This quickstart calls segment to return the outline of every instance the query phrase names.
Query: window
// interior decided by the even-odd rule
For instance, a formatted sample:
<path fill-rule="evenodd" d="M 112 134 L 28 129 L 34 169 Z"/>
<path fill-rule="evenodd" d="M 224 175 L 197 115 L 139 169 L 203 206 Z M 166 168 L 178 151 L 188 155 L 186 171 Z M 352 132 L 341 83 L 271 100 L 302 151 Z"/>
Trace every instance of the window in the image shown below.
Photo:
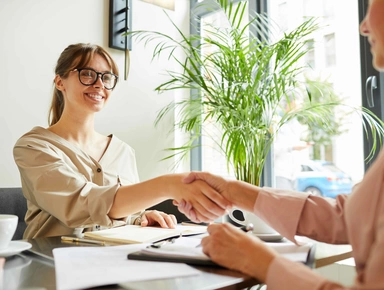
<path fill-rule="evenodd" d="M 308 41 L 307 47 L 307 51 L 308 51 L 305 57 L 305 61 L 309 67 L 309 68 L 313 70 L 317 69 L 315 67 L 316 63 L 315 56 L 315 44 L 313 40 L 309 42 Z"/>
<path fill-rule="evenodd" d="M 326 67 L 336 66 L 336 54 L 335 35 L 336 34 L 332 33 L 324 36 L 324 43 L 325 59 L 325 63 Z"/>
<path fill-rule="evenodd" d="M 332 21 L 334 20 L 335 10 L 335 4 L 334 6 L 335 1 L 333 0 L 324 0 L 322 1 L 323 7 L 323 12 L 324 18 L 328 21 Z"/>
<path fill-rule="evenodd" d="M 289 27 L 289 16 L 288 5 L 286 1 L 282 1 L 284 2 L 279 3 L 277 7 L 278 11 L 278 16 L 280 25 L 280 29 L 283 31 L 287 31 Z"/>
<path fill-rule="evenodd" d="M 268 11 L 271 18 L 284 30 L 289 30 L 297 25 L 304 16 L 316 16 L 323 20 L 324 28 L 313 34 L 313 40 L 308 44 L 312 49 L 305 57 L 305 61 L 311 68 L 310 77 L 326 82 L 340 98 L 345 98 L 345 102 L 358 106 L 362 100 L 360 80 L 359 32 L 357 28 L 360 20 L 356 17 L 358 8 L 350 4 L 348 0 L 341 0 L 352 9 L 347 15 L 342 11 L 337 10 L 332 0 L 322 0 L 318 1 L 304 0 L 295 1 L 269 0 L 268 5 Z M 318 159 L 323 159 L 331 162 L 351 176 L 354 182 L 360 181 L 364 173 L 364 155 L 363 142 L 355 142 L 363 138 L 361 118 L 348 116 L 342 124 L 343 134 L 334 136 L 329 144 L 315 144 L 320 146 Z M 223 154 L 217 150 L 216 144 L 212 140 L 202 139 L 202 153 L 200 159 L 200 168 L 191 168 L 195 170 L 206 170 L 220 175 L 233 176 L 232 172 L 228 169 Z M 200 29 L 204 34 L 204 23 L 220 22 L 218 13 L 212 13 L 203 18 L 203 23 Z M 301 152 L 300 158 L 314 159 L 314 148 L 309 148 Z M 211 133 L 217 136 L 216 140 L 220 140 L 221 133 L 212 126 Z M 354 151 L 354 158 L 350 158 L 349 152 Z M 271 183 L 265 185 L 274 185 L 274 178 Z M 191 155 L 193 159 L 199 155 Z M 275 164 L 272 159 L 271 164 Z M 348 146 L 349 150 L 345 150 Z"/>

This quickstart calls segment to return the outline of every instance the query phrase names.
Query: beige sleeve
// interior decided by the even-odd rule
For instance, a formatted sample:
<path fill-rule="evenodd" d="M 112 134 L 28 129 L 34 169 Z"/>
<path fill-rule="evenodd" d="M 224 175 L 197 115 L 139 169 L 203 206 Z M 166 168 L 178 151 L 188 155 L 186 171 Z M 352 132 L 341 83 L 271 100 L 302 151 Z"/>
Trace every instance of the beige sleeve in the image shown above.
<path fill-rule="evenodd" d="M 83 165 L 79 159 L 79 164 L 75 164 L 69 160 L 63 160 L 63 156 L 59 153 L 43 144 L 29 142 L 26 144 L 17 144 L 14 148 L 14 153 L 15 161 L 19 169 L 23 186 L 24 193 L 28 200 L 57 219 L 66 226 L 71 228 L 84 227 L 95 224 L 106 226 L 113 226 L 113 222 L 107 215 L 113 203 L 114 197 L 119 185 L 117 183 L 106 186 L 101 186 L 89 181 L 85 174 L 80 173 L 77 169 Z"/>

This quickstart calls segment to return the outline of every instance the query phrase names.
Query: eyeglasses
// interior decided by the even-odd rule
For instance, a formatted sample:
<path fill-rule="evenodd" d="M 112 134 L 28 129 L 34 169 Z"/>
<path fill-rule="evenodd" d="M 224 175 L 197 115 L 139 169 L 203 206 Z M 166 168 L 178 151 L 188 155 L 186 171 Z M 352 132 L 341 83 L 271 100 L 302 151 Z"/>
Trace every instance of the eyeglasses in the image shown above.
<path fill-rule="evenodd" d="M 112 73 L 108 72 L 103 73 L 95 71 L 94 69 L 88 68 L 82 68 L 80 69 L 75 69 L 72 71 L 77 71 L 78 73 L 79 80 L 83 85 L 88 86 L 94 85 L 97 81 L 99 77 L 100 76 L 105 89 L 110 90 L 112 90 L 115 86 L 117 82 L 118 78 L 118 76 Z"/>

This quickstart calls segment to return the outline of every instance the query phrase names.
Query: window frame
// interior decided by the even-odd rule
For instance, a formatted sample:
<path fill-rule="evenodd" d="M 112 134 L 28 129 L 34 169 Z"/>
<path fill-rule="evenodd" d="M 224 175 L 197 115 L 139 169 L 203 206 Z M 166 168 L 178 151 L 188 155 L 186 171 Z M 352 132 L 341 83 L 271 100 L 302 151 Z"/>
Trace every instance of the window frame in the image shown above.
<path fill-rule="evenodd" d="M 384 73 L 381 73 L 374 69 L 372 63 L 372 55 L 370 49 L 370 45 L 366 37 L 360 35 L 360 52 L 361 74 L 361 85 L 362 103 L 363 107 L 370 109 L 380 120 L 383 120 L 384 114 Z M 373 96 L 374 107 L 369 107 L 367 97 L 366 84 L 367 86 L 367 79 L 371 76 L 375 76 L 377 81 L 377 89 L 373 90 Z M 369 0 L 363 0 L 359 1 L 358 0 L 359 22 L 360 24 L 364 18 L 366 14 Z M 366 159 L 370 152 L 371 144 L 369 138 L 364 138 L 363 142 L 364 146 L 364 158 Z M 370 162 L 364 162 L 365 170 L 366 172 L 373 162 L 377 157 L 379 153 L 379 150 L 377 150 L 374 155 L 374 156 Z"/>

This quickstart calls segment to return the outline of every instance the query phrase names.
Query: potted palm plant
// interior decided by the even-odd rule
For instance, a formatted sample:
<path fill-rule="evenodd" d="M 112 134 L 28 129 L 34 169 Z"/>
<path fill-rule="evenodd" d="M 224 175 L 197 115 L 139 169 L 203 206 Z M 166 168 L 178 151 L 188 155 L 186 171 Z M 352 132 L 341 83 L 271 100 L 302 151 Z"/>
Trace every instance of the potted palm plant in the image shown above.
<path fill-rule="evenodd" d="M 174 127 L 189 133 L 191 137 L 183 146 L 168 149 L 174 151 L 168 158 L 178 154 L 183 157 L 196 145 L 195 141 L 202 136 L 217 138 L 202 129 L 208 123 L 217 127 L 223 136 L 217 142 L 236 178 L 259 186 L 266 158 L 280 127 L 292 118 L 298 117 L 309 120 L 314 124 L 325 127 L 330 126 L 334 108 L 342 103 L 333 101 L 313 104 L 307 101 L 303 107 L 281 114 L 280 102 L 285 100 L 304 97 L 311 100 L 311 95 L 306 88 L 301 76 L 304 69 L 302 59 L 308 49 L 309 37 L 319 26 L 315 19 L 310 18 L 279 39 L 272 41 L 271 19 L 263 15 L 255 14 L 245 21 L 247 3 L 241 2 L 234 4 L 228 0 L 215 0 L 224 15 L 226 23 L 225 27 L 207 23 L 204 35 L 186 35 L 172 22 L 179 35 L 177 39 L 166 34 L 154 31 L 137 31 L 129 32 L 133 38 L 146 43 L 156 42 L 153 57 L 165 54 L 176 61 L 181 70 L 167 72 L 169 79 L 154 90 L 161 92 L 171 90 L 190 89 L 191 97 L 171 103 L 160 111 L 156 120 L 157 124 L 176 109 L 180 112 Z M 373 151 L 384 132 L 382 122 L 367 110 L 353 107 L 349 108 L 361 114 L 371 129 L 377 134 L 373 134 Z"/>

